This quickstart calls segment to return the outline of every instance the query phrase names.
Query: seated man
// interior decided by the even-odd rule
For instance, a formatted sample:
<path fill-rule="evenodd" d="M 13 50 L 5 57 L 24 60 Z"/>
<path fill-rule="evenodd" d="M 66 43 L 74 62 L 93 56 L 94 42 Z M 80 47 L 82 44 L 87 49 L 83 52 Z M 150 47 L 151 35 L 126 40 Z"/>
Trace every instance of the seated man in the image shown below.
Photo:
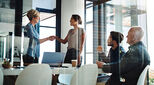
<path fill-rule="evenodd" d="M 112 69 L 110 69 L 112 74 L 110 78 L 107 83 L 111 85 L 119 85 L 120 83 L 120 78 L 119 74 L 120 76 L 119 72 L 120 74 L 119 69 L 119 63 L 121 59 L 121 58 L 125 53 L 125 51 L 123 47 L 121 46 L 120 45 L 121 41 L 122 42 L 124 35 L 119 32 L 112 31 L 111 30 L 110 35 L 107 41 L 109 47 L 110 45 L 111 47 L 110 49 L 107 57 L 106 58 L 105 53 L 101 52 L 103 53 L 99 53 L 99 57 L 101 57 L 103 62 L 114 65 L 114 66 L 110 68 Z"/>
<path fill-rule="evenodd" d="M 122 58 L 119 65 L 120 65 L 120 72 L 121 78 L 122 76 L 125 80 L 124 85 L 136 85 L 139 77 L 141 73 L 146 66 L 150 64 L 150 58 L 144 45 L 141 40 L 143 36 L 144 32 L 143 31 L 140 27 L 132 27 L 129 31 L 127 37 L 127 42 L 130 46 L 129 45 L 129 49 L 126 53 Z M 102 69 L 109 68 L 103 63 L 105 62 L 97 62 L 98 67 L 101 67 Z M 113 67 L 115 66 L 111 65 L 109 66 Z"/>

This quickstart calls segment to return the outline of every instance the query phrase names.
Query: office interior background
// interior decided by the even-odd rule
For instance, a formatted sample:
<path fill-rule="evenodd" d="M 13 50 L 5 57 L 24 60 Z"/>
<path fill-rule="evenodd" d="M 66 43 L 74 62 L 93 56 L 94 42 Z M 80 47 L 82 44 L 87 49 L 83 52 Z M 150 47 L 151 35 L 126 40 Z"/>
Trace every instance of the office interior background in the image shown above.
<path fill-rule="evenodd" d="M 98 54 L 97 47 L 102 46 L 104 52 L 108 53 L 110 47 L 107 46 L 107 39 L 109 35 L 110 31 L 118 31 L 123 33 L 125 37 L 121 45 L 125 48 L 126 52 L 129 46 L 126 42 L 127 38 L 126 37 L 129 30 L 131 26 L 141 26 L 143 29 L 145 34 L 144 35 L 143 41 L 149 53 L 151 58 L 150 73 L 150 78 L 153 83 L 154 81 L 154 54 L 153 50 L 154 44 L 153 35 L 154 37 L 153 22 L 154 17 L 153 4 L 154 0 L 0 0 L 0 56 L 1 62 L 5 58 L 9 58 L 13 64 L 14 61 L 22 61 L 21 57 L 25 54 L 28 46 L 28 39 L 24 33 L 24 27 L 29 21 L 26 15 L 26 12 L 31 9 L 37 9 L 40 13 L 40 38 L 49 37 L 47 36 L 55 35 L 65 39 L 66 33 L 67 35 L 68 30 L 72 28 L 70 25 L 70 19 L 72 14 L 79 14 L 84 22 L 81 27 L 85 29 L 86 33 L 86 39 L 84 47 L 84 51 L 82 52 L 83 60 L 82 64 L 88 64 L 95 63 L 98 58 Z M 48 41 L 42 44 L 41 43 L 40 54 L 40 60 L 41 60 L 44 52 L 66 52 L 67 48 L 67 44 L 63 45 L 56 41 Z"/>

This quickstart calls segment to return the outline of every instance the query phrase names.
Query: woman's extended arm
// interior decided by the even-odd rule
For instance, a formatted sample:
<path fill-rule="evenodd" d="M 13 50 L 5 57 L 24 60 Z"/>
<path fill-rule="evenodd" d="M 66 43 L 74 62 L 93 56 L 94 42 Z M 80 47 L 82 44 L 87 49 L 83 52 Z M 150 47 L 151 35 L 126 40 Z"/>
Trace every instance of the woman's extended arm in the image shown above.
<path fill-rule="evenodd" d="M 57 36 L 55 36 L 55 39 L 64 44 L 68 43 L 67 42 L 68 36 L 65 37 L 65 39 L 62 39 Z"/>
<path fill-rule="evenodd" d="M 66 44 L 68 41 L 68 37 L 71 31 L 69 31 L 66 37 L 64 38 L 66 39 L 62 39 L 57 36 L 55 36 L 55 39 L 64 44 Z"/>
<path fill-rule="evenodd" d="M 45 37 L 47 38 L 39 39 L 40 43 L 40 44 L 50 39 L 50 37 Z"/>

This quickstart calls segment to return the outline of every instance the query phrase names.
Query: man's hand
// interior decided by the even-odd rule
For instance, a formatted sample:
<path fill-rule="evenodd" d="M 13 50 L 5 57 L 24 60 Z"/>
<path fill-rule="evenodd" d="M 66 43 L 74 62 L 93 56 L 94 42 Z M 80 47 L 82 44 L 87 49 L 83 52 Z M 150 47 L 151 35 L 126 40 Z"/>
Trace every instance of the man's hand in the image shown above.
<path fill-rule="evenodd" d="M 96 63 L 98 67 L 98 68 L 102 68 L 104 64 L 104 62 L 96 61 Z"/>

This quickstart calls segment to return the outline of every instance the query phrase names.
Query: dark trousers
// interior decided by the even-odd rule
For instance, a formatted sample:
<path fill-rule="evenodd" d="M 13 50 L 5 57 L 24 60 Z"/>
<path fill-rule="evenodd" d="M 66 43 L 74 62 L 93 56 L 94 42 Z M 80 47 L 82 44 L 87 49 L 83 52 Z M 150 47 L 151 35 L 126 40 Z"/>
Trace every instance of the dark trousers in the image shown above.
<path fill-rule="evenodd" d="M 71 63 L 71 60 L 76 59 L 77 59 L 79 52 L 79 51 L 73 48 L 72 49 L 68 49 L 65 57 L 64 63 Z"/>
<path fill-rule="evenodd" d="M 70 61 L 76 59 L 77 61 L 79 53 L 79 52 L 80 51 L 73 48 L 69 49 L 68 48 L 65 58 L 64 63 L 73 63 Z M 81 60 L 80 65 L 76 65 L 79 67 L 81 66 L 82 60 L 82 56 L 80 56 L 80 62 Z"/>
<path fill-rule="evenodd" d="M 28 55 L 24 55 L 23 58 L 24 65 L 27 65 L 33 63 L 38 63 L 38 58 L 37 57 L 33 57 Z"/>

